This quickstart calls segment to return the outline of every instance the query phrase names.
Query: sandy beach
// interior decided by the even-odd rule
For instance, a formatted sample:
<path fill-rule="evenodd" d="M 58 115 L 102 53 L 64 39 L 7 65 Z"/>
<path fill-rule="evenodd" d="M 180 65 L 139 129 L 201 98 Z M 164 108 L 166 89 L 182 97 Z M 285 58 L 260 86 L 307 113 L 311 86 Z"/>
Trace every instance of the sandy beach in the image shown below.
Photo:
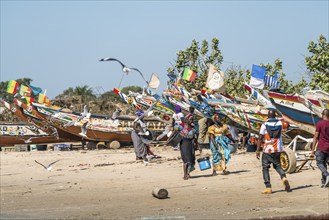
<path fill-rule="evenodd" d="M 320 187 L 320 172 L 313 161 L 314 169 L 303 169 L 298 173 L 287 175 L 293 191 L 289 193 L 283 190 L 282 183 L 277 173 L 271 168 L 271 180 L 274 193 L 270 195 L 264 195 L 260 193 L 264 188 L 260 163 L 255 157 L 255 153 L 238 152 L 233 154 L 228 166 L 231 173 L 226 175 L 211 176 L 212 170 L 200 171 L 198 164 L 188 180 L 183 180 L 182 162 L 179 158 L 179 151 L 173 151 L 171 147 L 152 147 L 156 154 L 163 157 L 146 165 L 141 162 L 136 162 L 133 148 L 125 148 L 117 150 L 69 151 L 1 152 L 1 219 L 151 219 L 238 219 L 267 218 L 298 215 L 321 215 L 329 213 L 329 189 Z M 156 187 L 166 188 L 169 193 L 169 198 L 160 200 L 152 196 L 152 190 Z M 34 160 L 44 164 L 48 164 L 56 160 L 61 160 L 53 165 L 53 169 L 49 172 L 38 164 Z M 204 150 L 201 155 L 197 154 L 197 158 L 210 154 L 210 150 Z"/>

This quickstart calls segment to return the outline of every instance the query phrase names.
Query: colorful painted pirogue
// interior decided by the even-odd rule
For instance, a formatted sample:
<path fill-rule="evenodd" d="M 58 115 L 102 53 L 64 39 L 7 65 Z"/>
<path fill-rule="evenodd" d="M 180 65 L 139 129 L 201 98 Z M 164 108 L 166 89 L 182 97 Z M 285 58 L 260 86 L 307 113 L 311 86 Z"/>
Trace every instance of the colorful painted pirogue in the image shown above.
<path fill-rule="evenodd" d="M 134 93 L 125 94 L 119 89 L 114 88 L 114 92 L 120 96 L 126 103 L 132 106 L 136 109 L 147 109 L 152 107 L 156 114 L 161 114 L 172 115 L 176 105 L 180 106 L 184 114 L 188 114 L 190 107 L 194 107 L 196 119 L 206 117 L 211 118 L 215 113 L 219 113 L 223 121 L 230 125 L 235 126 L 241 130 L 258 133 L 260 127 L 267 119 L 267 113 L 268 109 L 276 109 L 281 116 L 290 123 L 291 127 L 285 134 L 292 138 L 298 134 L 304 134 L 313 135 L 315 130 L 315 124 L 319 121 L 324 108 L 329 108 L 329 94 L 321 91 L 308 92 L 305 96 L 283 94 L 271 91 L 268 91 L 263 95 L 245 83 L 245 88 L 254 96 L 256 100 L 251 100 L 235 97 L 230 97 L 219 94 L 211 94 L 213 92 L 193 90 L 189 92 L 181 84 L 175 83 L 167 90 L 163 92 L 161 96 L 156 94 L 154 95 L 148 92 L 142 94 Z M 18 100 L 15 100 L 16 105 L 10 105 L 6 103 L 6 107 L 10 109 L 12 113 L 46 133 L 53 135 L 55 130 L 58 134 L 57 138 L 64 140 L 86 140 L 96 142 L 102 141 L 109 142 L 116 140 L 123 142 L 131 142 L 130 133 L 136 116 L 106 116 L 90 114 L 86 107 L 82 113 L 73 112 L 54 106 L 47 107 L 43 105 L 35 103 L 31 106 L 27 106 Z M 148 129 L 158 133 L 162 132 L 167 124 L 159 121 L 157 117 L 150 117 L 145 119 Z"/>
<path fill-rule="evenodd" d="M 221 117 L 229 124 L 233 125 L 243 130 L 258 133 L 260 127 L 267 119 L 267 109 L 277 109 L 284 119 L 291 123 L 291 127 L 285 134 L 292 138 L 298 134 L 306 135 L 305 132 L 309 134 L 314 134 L 314 126 L 319 119 L 323 108 L 328 108 L 329 104 L 329 100 L 327 100 L 327 94 L 321 92 L 321 98 L 317 99 L 306 98 L 302 96 L 297 96 L 285 95 L 273 92 L 266 93 L 271 99 L 269 100 L 247 84 L 245 84 L 245 88 L 256 98 L 256 101 L 237 98 L 228 98 L 219 94 L 215 95 L 205 92 L 194 90 L 190 93 L 181 84 L 174 84 L 171 90 L 163 91 L 162 97 L 158 95 L 152 96 L 149 94 L 141 94 L 131 93 L 127 95 L 118 89 L 113 89 L 124 101 L 137 109 L 147 108 L 153 105 L 153 110 L 170 115 L 173 114 L 174 106 L 179 105 L 182 109 L 183 113 L 187 114 L 191 106 L 195 108 L 195 114 L 197 118 L 206 117 L 211 117 L 215 112 L 220 113 Z M 201 100 L 191 95 L 202 93 Z"/>
<path fill-rule="evenodd" d="M 317 122 L 321 120 L 321 119 L 317 114 L 312 111 L 304 104 L 300 102 L 300 98 L 297 96 L 277 93 L 268 91 L 268 95 L 271 101 L 278 111 L 282 114 L 283 118 L 289 122 L 294 124 L 303 130 L 311 134 L 315 134 L 315 126 Z M 315 105 L 320 105 L 319 101 L 311 99 L 308 100 Z"/>
<path fill-rule="evenodd" d="M 73 135 L 79 136 L 86 140 L 98 142 L 99 141 L 110 142 L 115 140 L 121 142 L 130 142 L 131 138 L 130 134 L 133 128 L 133 122 L 135 118 L 134 116 L 120 116 L 113 118 L 106 116 L 95 115 L 91 114 L 90 116 L 81 117 L 81 113 L 68 112 L 64 112 L 57 108 L 46 107 L 39 104 L 33 103 L 33 105 L 36 109 L 43 117 L 47 118 L 51 125 L 55 127 L 60 130 L 67 132 Z M 165 123 L 159 122 L 157 118 L 153 117 L 154 118 L 146 118 L 145 121 L 148 128 L 156 133 L 162 133 L 166 125 Z"/>
<path fill-rule="evenodd" d="M 0 141 L 0 146 L 11 146 L 17 144 L 31 144 L 54 143 L 58 143 L 68 141 L 74 141 L 68 138 L 65 134 L 57 133 L 57 131 L 50 127 L 46 125 L 46 122 L 37 120 L 28 116 L 24 113 L 22 107 L 2 101 L 3 105 L 13 114 L 19 118 L 24 122 L 22 123 L 1 123 L 0 136 L 1 136 Z"/>
<path fill-rule="evenodd" d="M 58 129 L 51 124 L 48 116 L 47 118 L 38 113 L 32 105 L 27 105 L 17 99 L 14 99 L 15 104 L 19 107 L 22 113 L 20 117 L 21 117 L 22 120 L 27 122 L 36 126 L 47 133 L 52 136 L 56 136 L 59 141 L 59 142 L 74 141 L 80 141 L 83 139 L 79 136 L 73 135 L 61 129 Z"/>

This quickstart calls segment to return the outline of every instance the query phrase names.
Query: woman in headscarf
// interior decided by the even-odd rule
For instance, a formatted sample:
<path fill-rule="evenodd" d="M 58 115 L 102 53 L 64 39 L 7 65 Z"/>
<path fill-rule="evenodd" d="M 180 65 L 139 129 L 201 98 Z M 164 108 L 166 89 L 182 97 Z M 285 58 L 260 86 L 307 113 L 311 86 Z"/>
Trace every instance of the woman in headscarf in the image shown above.
<path fill-rule="evenodd" d="M 194 170 L 195 162 L 194 145 L 193 141 L 195 140 L 195 135 L 196 131 L 192 126 L 193 121 L 189 118 L 183 118 L 183 123 L 175 125 L 175 130 L 179 130 L 181 137 L 182 135 L 182 140 L 180 143 L 180 149 L 181 157 L 183 161 L 183 165 L 184 175 L 183 179 L 186 180 L 190 177 L 190 172 Z"/>
<path fill-rule="evenodd" d="M 139 110 L 134 114 L 136 115 L 136 119 L 134 121 L 133 125 L 133 129 L 131 133 L 131 137 L 133 142 L 134 147 L 136 156 L 136 160 L 142 159 L 145 164 L 149 163 L 148 162 L 147 156 L 152 156 L 152 158 L 161 158 L 161 157 L 154 154 L 150 148 L 149 141 L 148 139 L 145 139 L 145 135 L 147 136 L 152 135 L 151 133 L 147 131 L 146 125 L 144 121 L 144 117 L 145 113 L 143 110 Z M 142 137 L 143 135 L 144 139 Z"/>
<path fill-rule="evenodd" d="M 227 168 L 226 166 L 231 157 L 231 151 L 228 144 L 232 141 L 233 143 L 234 141 L 231 136 L 230 133 L 229 129 L 227 125 L 220 122 L 220 118 L 218 114 L 214 114 L 213 119 L 214 124 L 208 128 L 208 132 L 210 140 L 210 148 L 212 152 L 213 170 L 213 175 L 217 175 L 216 171 L 223 171 L 223 174 L 228 174 Z"/>
<path fill-rule="evenodd" d="M 140 126 L 137 122 L 134 122 L 133 125 L 133 129 L 131 133 L 131 137 L 133 142 L 134 147 L 136 156 L 136 160 L 142 159 L 144 163 L 148 164 L 147 153 L 147 147 L 145 143 L 142 140 L 139 134 L 137 134 L 141 131 Z"/>
<path fill-rule="evenodd" d="M 175 107 L 175 112 L 172 117 L 173 119 L 173 127 L 174 127 L 181 124 L 184 117 L 184 115 L 181 111 L 181 107 L 177 105 Z M 178 150 L 179 148 L 179 144 L 175 146 L 174 149 L 174 150 Z M 172 135 L 174 135 L 173 133 Z"/>
<path fill-rule="evenodd" d="M 184 115 L 181 111 L 181 107 L 177 105 L 175 107 L 175 112 L 172 117 L 173 119 L 173 121 L 174 125 L 182 123 L 182 118 L 184 118 Z"/>

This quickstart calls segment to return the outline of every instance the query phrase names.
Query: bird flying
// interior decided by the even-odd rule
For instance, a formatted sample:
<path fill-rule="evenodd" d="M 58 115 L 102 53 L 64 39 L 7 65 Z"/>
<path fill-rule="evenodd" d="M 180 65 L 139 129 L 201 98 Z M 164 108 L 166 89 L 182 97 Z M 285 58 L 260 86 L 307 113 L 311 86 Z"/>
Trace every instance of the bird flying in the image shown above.
<path fill-rule="evenodd" d="M 35 162 L 43 167 L 48 171 L 51 171 L 52 167 L 52 165 L 58 162 L 60 160 L 57 160 L 53 162 L 46 166 L 35 160 Z"/>
<path fill-rule="evenodd" d="M 71 121 L 65 124 L 64 127 L 66 127 L 74 125 L 75 123 L 80 121 L 86 117 L 88 120 L 90 117 L 91 113 L 88 112 L 87 105 L 84 105 L 84 110 L 77 119 Z"/>
<path fill-rule="evenodd" d="M 114 120 L 118 118 L 116 117 L 119 117 L 121 113 L 121 109 L 116 109 L 112 114 L 111 119 Z"/>
<path fill-rule="evenodd" d="M 22 140 L 26 143 L 31 143 L 32 141 L 31 140 L 39 137 L 31 137 L 27 139 L 20 138 L 20 140 Z"/>
<path fill-rule="evenodd" d="M 84 123 L 81 128 L 81 132 L 78 134 L 86 138 L 88 138 L 86 134 L 87 132 L 87 127 L 88 121 Z"/>
<path fill-rule="evenodd" d="M 122 67 L 122 70 L 126 75 L 133 70 L 138 72 L 142 77 L 144 81 L 148 84 L 148 82 L 145 78 L 142 72 L 136 68 L 127 67 L 127 66 L 117 59 L 113 58 L 103 58 L 98 61 L 115 61 L 119 63 Z"/>

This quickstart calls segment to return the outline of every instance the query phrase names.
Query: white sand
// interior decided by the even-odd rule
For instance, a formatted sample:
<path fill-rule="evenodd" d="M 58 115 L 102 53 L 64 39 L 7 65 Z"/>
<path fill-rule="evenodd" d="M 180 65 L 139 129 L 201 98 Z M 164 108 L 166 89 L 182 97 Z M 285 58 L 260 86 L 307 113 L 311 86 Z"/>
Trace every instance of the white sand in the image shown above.
<path fill-rule="evenodd" d="M 210 176 L 212 170 L 200 171 L 198 167 L 191 174 L 192 178 L 188 180 L 183 180 L 182 162 L 178 159 L 179 151 L 174 151 L 169 147 L 158 147 L 153 149 L 157 154 L 163 156 L 162 160 L 154 161 L 146 166 L 140 162 L 135 163 L 135 156 L 132 148 L 116 150 L 70 151 L 5 152 L 1 152 L 1 219 L 233 219 L 299 215 L 320 214 L 329 213 L 329 189 L 320 188 L 320 171 L 309 169 L 288 176 L 293 191 L 289 193 L 282 190 L 282 184 L 277 173 L 271 168 L 271 180 L 274 193 L 270 195 L 264 195 L 260 193 L 264 188 L 260 163 L 255 157 L 255 153 L 241 153 L 233 155 L 229 165 L 230 175 Z M 170 198 L 162 200 L 153 197 L 151 193 L 154 187 L 162 187 L 168 189 Z M 59 159 L 61 160 L 53 166 L 53 170 L 49 173 L 33 160 L 46 164 Z M 113 164 L 108 166 L 94 166 L 99 164 Z M 210 154 L 210 150 L 205 150 L 202 154 Z M 313 165 L 317 167 L 314 160 Z"/>

